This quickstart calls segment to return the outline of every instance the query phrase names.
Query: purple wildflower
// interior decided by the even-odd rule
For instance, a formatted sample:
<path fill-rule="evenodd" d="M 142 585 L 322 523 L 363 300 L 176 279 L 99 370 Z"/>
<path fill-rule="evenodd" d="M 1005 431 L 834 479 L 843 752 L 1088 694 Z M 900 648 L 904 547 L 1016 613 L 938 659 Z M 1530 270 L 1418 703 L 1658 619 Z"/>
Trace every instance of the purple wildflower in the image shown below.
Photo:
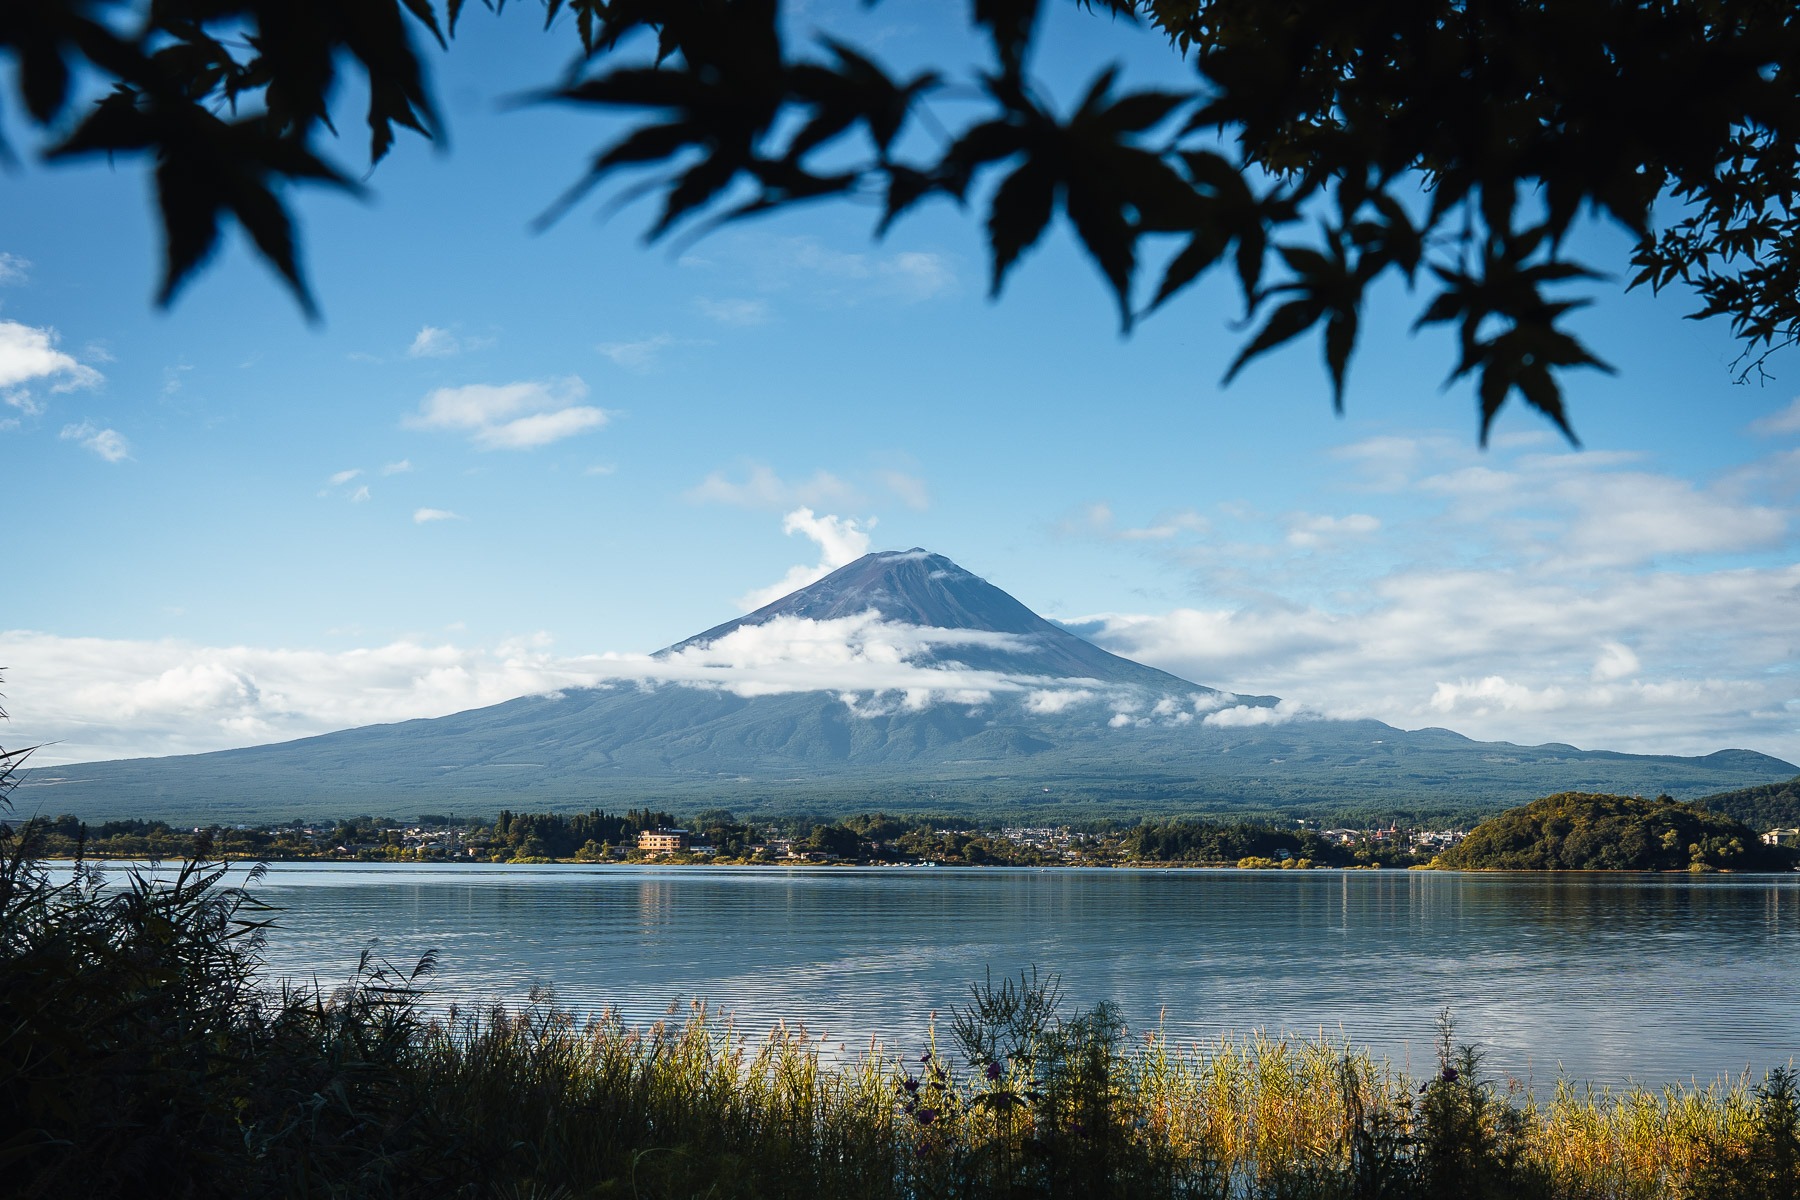
<path fill-rule="evenodd" d="M 936 1119 L 937 1115 L 934 1109 L 928 1108 L 923 1108 L 918 1111 L 916 1118 L 920 1125 L 929 1125 Z"/>
<path fill-rule="evenodd" d="M 990 1082 L 996 1081 L 1001 1077 L 1002 1071 L 998 1063 L 994 1062 L 990 1062 L 987 1066 L 985 1071 L 986 1077 Z"/>
<path fill-rule="evenodd" d="M 1459 1073 L 1455 1068 L 1445 1067 L 1442 1071 L 1440 1077 L 1443 1082 L 1450 1083 L 1455 1082 L 1459 1077 Z"/>

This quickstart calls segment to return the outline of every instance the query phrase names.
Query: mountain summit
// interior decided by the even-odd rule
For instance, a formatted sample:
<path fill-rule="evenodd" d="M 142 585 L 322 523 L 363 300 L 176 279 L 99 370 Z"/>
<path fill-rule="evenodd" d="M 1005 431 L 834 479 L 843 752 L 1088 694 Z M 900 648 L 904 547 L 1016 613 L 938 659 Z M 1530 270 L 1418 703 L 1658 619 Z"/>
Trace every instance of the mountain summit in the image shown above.
<path fill-rule="evenodd" d="M 1009 594 L 943 556 L 918 548 L 867 554 L 803 588 L 735 620 L 719 625 L 658 652 L 660 658 L 716 644 L 740 630 L 787 618 L 820 622 L 857 618 L 873 612 L 886 622 L 922 628 L 997 635 L 988 641 L 959 639 L 953 647 L 919 656 L 919 660 L 942 663 L 949 659 L 972 669 L 1065 682 L 1141 688 L 1156 692 L 1219 696 L 1218 691 L 1110 653 L 1043 618 Z M 1273 697 L 1250 697 L 1238 702 L 1273 705 Z"/>
<path fill-rule="evenodd" d="M 100 819 L 137 816 L 200 823 L 391 813 L 662 805 L 681 811 L 727 805 L 741 812 L 959 811 L 1046 819 L 1283 809 L 1506 807 L 1559 790 L 1697 796 L 1793 776 L 1796 766 L 1741 749 L 1691 759 L 1476 742 L 1444 729 L 1403 730 L 1372 720 L 1325 720 L 1293 712 L 1268 697 L 1231 695 L 1111 654 L 1047 620 L 948 558 L 917 549 L 870 554 L 777 601 L 643 658 L 611 660 L 617 673 L 596 683 L 459 713 L 211 754 L 93 763 L 28 771 L 18 806 Z"/>

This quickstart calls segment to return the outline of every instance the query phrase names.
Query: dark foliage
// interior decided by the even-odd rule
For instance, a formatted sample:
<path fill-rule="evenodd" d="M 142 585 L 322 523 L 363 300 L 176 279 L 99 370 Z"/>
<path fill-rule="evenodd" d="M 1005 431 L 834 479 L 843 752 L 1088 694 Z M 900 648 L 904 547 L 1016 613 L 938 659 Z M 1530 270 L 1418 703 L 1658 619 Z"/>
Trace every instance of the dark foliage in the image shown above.
<path fill-rule="evenodd" d="M 1749 826 L 1696 805 L 1659 799 L 1560 792 L 1509 811 L 1477 826 L 1461 844 L 1439 856 L 1438 865 L 1458 869 L 1539 870 L 1781 870 L 1794 865 L 1793 851 L 1763 845 Z"/>
<path fill-rule="evenodd" d="M 828 37 L 796 45 L 776 0 L 543 0 L 548 25 L 567 15 L 579 40 L 571 70 L 541 100 L 641 118 L 593 156 L 586 176 L 545 217 L 549 220 L 619 172 L 651 171 L 619 196 L 660 195 L 651 239 L 832 197 L 873 197 L 881 206 L 877 232 L 933 196 L 981 210 L 996 292 L 1060 212 L 1100 272 L 1126 329 L 1216 268 L 1234 277 L 1255 330 L 1226 373 L 1315 329 L 1339 406 L 1368 295 L 1385 278 L 1425 288 L 1416 325 L 1450 325 L 1459 346 L 1448 378 L 1474 380 L 1482 433 L 1514 394 L 1573 438 L 1560 381 L 1573 368 L 1609 369 L 1563 322 L 1583 302 L 1563 286 L 1599 273 L 1564 253 L 1568 236 L 1583 220 L 1612 222 L 1634 237 L 1631 285 L 1696 291 L 1700 316 L 1725 316 L 1744 347 L 1740 379 L 1800 337 L 1800 21 L 1776 0 L 1419 0 L 1079 0 L 1110 19 L 1151 21 L 1197 71 L 1191 89 L 1130 90 L 1112 67 L 1099 69 L 1071 112 L 1052 109 L 1029 73 L 1042 0 L 971 0 L 967 18 L 990 42 L 992 61 L 961 89 L 936 70 L 895 78 L 866 50 Z M 158 299 L 165 304 L 215 247 L 221 218 L 235 218 L 311 312 L 284 194 L 293 182 L 357 186 L 320 152 L 334 88 L 351 68 L 367 81 L 371 161 L 388 153 L 398 126 L 431 136 L 440 126 L 414 41 L 450 37 L 464 4 L 426 0 L 37 0 L 0 11 L 0 47 L 12 55 L 17 105 L 44 136 L 44 157 L 144 157 L 154 172 L 168 258 Z M 112 89 L 90 104 L 92 79 Z"/>
<path fill-rule="evenodd" d="M 503 811 L 497 816 L 491 833 L 494 846 L 510 850 L 515 857 L 572 857 L 586 845 L 624 845 L 632 843 L 640 831 L 677 825 L 676 817 L 666 812 L 654 812 L 646 808 L 630 811 L 622 816 L 609 814 L 599 809 L 572 815 L 545 813 L 532 814 Z"/>
<path fill-rule="evenodd" d="M 1703 807 L 1732 818 L 1760 831 L 1776 828 L 1800 828 L 1800 776 L 1788 782 L 1745 788 L 1704 797 L 1696 802 Z"/>

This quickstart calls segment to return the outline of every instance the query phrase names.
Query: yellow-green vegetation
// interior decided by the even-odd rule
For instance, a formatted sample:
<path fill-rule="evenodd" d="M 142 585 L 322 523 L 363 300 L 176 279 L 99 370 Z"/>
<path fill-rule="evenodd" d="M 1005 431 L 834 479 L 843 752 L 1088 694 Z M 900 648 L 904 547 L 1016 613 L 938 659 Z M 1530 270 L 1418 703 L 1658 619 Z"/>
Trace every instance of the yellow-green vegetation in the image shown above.
<path fill-rule="evenodd" d="M 521 1009 L 435 1014 L 424 1006 L 423 975 L 368 961 L 343 989 L 271 987 L 257 969 L 264 916 L 249 893 L 220 886 L 220 869 L 189 863 L 166 885 L 134 875 L 112 888 L 85 873 L 59 884 L 17 838 L 0 855 L 0 1147 L 10 1194 L 25 1197 L 382 1197 L 735 1198 L 1168 1197 L 1401 1198 L 1452 1197 L 1793 1197 L 1800 1177 L 1800 1111 L 1792 1072 L 1708 1088 L 1592 1094 L 1566 1085 L 1541 1104 L 1483 1077 L 1477 1052 L 1454 1045 L 1446 1019 L 1436 1071 L 1420 1083 L 1342 1044 L 1260 1036 L 1181 1046 L 1156 1033 L 1131 1035 L 1106 1006 L 1071 1013 L 1051 977 L 984 983 L 911 1053 L 845 1052 L 794 1027 L 749 1040 L 704 1007 L 644 1030 L 609 1016 L 584 1021 L 539 995 Z"/>
<path fill-rule="evenodd" d="M 1677 802 L 1665 797 L 1649 800 L 1640 797 L 1564 792 L 1542 798 L 1481 823 L 1457 846 L 1441 854 L 1432 864 L 1443 868 L 1482 870 L 1780 870 L 1793 866 L 1794 852 L 1761 844 L 1755 832 L 1738 821 L 1693 804 Z"/>

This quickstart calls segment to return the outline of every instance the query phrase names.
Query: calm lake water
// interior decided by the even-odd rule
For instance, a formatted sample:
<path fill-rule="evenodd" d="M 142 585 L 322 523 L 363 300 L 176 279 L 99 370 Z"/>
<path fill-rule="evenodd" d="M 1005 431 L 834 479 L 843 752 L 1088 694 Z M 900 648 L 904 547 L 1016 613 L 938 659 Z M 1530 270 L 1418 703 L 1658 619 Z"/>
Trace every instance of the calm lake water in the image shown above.
<path fill-rule="evenodd" d="M 437 1002 L 519 1001 L 534 984 L 550 985 L 562 1004 L 648 1023 L 698 998 L 733 1012 L 741 1029 L 759 1033 L 780 1017 L 855 1049 L 873 1036 L 894 1052 L 917 1052 L 934 1009 L 944 1025 L 972 981 L 1036 967 L 1059 973 L 1071 1003 L 1115 1002 L 1135 1030 L 1158 1023 L 1182 1042 L 1260 1028 L 1350 1039 L 1418 1072 L 1430 1066 L 1436 1014 L 1449 1007 L 1460 1035 L 1488 1047 L 1490 1068 L 1542 1087 L 1559 1072 L 1598 1083 L 1703 1081 L 1800 1057 L 1800 876 L 1475 875 L 1411 872 L 1156 870 L 674 868 L 276 864 L 255 891 L 282 909 L 267 952 L 272 974 L 334 982 L 347 976 L 363 948 L 407 965 L 428 948 L 441 956 L 432 984 Z"/>

